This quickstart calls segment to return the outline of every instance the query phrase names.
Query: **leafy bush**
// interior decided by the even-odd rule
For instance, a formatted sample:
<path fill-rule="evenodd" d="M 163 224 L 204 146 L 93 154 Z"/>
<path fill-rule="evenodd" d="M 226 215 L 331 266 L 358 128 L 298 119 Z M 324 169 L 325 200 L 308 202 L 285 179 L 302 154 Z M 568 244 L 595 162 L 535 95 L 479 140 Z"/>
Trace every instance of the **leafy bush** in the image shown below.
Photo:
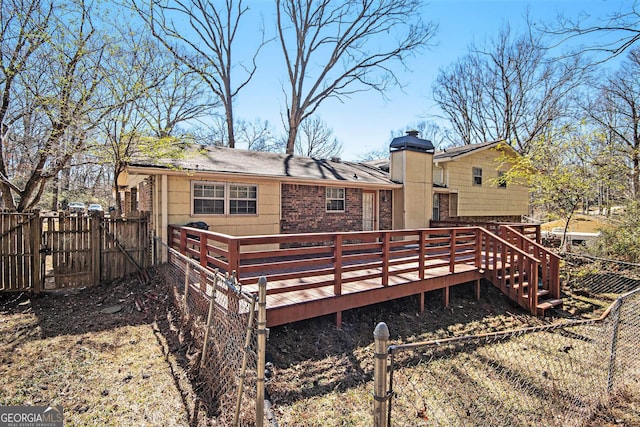
<path fill-rule="evenodd" d="M 593 248 L 595 255 L 635 263 L 640 262 L 640 202 L 634 201 L 628 204 L 619 218 L 619 223 L 606 226 L 601 229 L 602 236 Z"/>

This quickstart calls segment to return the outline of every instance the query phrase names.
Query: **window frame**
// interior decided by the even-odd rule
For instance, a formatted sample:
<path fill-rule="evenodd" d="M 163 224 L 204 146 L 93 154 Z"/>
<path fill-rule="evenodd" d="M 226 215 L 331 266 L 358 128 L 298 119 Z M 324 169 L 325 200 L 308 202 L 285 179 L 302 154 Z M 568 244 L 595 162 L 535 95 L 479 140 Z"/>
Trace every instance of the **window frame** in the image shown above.
<path fill-rule="evenodd" d="M 476 166 L 472 167 L 472 182 L 473 186 L 482 186 L 483 176 L 483 172 L 481 167 L 474 167 Z"/>
<path fill-rule="evenodd" d="M 432 198 L 432 220 L 436 221 L 440 221 L 440 198 L 438 193 L 434 193 L 433 197 Z M 437 216 L 436 214 L 437 211 Z"/>
<path fill-rule="evenodd" d="M 227 217 L 246 216 L 258 216 L 258 192 L 259 188 L 258 184 L 222 182 L 218 181 L 194 180 L 191 184 L 190 204 L 191 216 L 196 216 L 200 217 L 205 216 Z M 196 208 L 195 203 L 196 199 L 213 200 L 223 200 L 223 212 L 219 213 L 210 213 L 196 212 Z M 203 186 L 222 187 L 223 197 L 212 197 L 196 196 L 196 186 Z M 233 201 L 247 201 L 247 210 L 251 209 L 252 204 L 254 212 L 237 212 L 238 207 L 232 208 Z M 238 197 L 238 195 L 232 196 L 232 190 L 243 189 L 248 193 L 250 197 Z"/>
<path fill-rule="evenodd" d="M 191 198 L 190 196 L 191 213 L 192 216 L 220 216 L 226 214 L 226 205 L 225 196 L 226 192 L 224 183 L 212 181 L 192 181 L 191 184 Z M 196 212 L 196 200 L 211 200 L 218 201 L 222 200 L 223 213 L 211 212 L 213 213 L 201 212 Z M 221 187 L 223 193 L 222 197 L 216 197 L 196 196 L 196 186 L 200 186 Z"/>
<path fill-rule="evenodd" d="M 502 189 L 506 189 L 508 184 L 508 183 L 505 177 L 507 173 L 508 172 L 502 171 L 498 171 L 497 180 L 497 188 Z"/>
<path fill-rule="evenodd" d="M 257 198 L 258 186 L 256 185 L 244 184 L 228 183 L 228 214 L 229 216 L 246 215 L 257 215 Z M 253 206 L 253 212 L 237 212 L 238 206 L 236 206 L 232 209 L 233 202 L 247 202 L 247 210 L 250 204 L 254 205 Z M 239 188 L 240 189 L 245 189 L 249 195 L 252 193 L 252 197 L 241 197 L 238 195 L 232 198 L 232 193 L 235 187 L 237 192 Z M 237 210 L 234 212 L 233 210 Z"/>
<path fill-rule="evenodd" d="M 325 212 L 330 213 L 342 213 L 346 212 L 346 188 L 342 187 L 325 187 Z M 340 200 L 342 203 L 342 209 L 331 209 L 330 206 L 331 202 L 339 202 Z M 342 192 L 342 196 L 330 195 L 330 192 L 334 192 L 332 191 L 337 190 Z"/>

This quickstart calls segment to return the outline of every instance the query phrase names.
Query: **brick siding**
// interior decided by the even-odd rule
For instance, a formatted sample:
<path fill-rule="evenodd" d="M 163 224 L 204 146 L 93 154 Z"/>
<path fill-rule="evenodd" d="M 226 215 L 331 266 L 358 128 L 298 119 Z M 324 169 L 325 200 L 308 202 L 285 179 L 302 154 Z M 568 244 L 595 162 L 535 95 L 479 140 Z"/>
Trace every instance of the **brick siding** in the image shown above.
<path fill-rule="evenodd" d="M 280 228 L 281 233 L 335 232 L 362 231 L 362 190 L 357 188 L 345 188 L 345 212 L 326 212 L 326 187 L 305 185 L 283 184 L 281 206 L 282 216 Z M 391 214 L 392 210 L 391 191 L 381 190 L 379 195 L 380 229 L 391 229 Z"/>

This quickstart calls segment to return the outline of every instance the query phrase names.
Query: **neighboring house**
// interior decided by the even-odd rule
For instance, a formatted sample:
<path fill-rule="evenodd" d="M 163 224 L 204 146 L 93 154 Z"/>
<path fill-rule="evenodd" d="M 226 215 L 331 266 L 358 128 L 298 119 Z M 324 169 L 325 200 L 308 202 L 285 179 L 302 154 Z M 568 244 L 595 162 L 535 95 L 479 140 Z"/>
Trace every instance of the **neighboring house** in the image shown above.
<path fill-rule="evenodd" d="M 434 147 L 429 141 L 420 139 L 414 131 L 395 139 L 390 143 L 390 160 L 364 163 L 342 161 L 338 159 L 316 159 L 298 156 L 207 146 L 187 146 L 181 158 L 160 160 L 148 158 L 132 160 L 119 180 L 120 190 L 125 192 L 124 214 L 133 207 L 151 212 L 152 230 L 166 242 L 167 225 L 203 221 L 214 231 L 231 235 L 256 235 L 290 233 L 381 230 L 428 227 L 431 219 L 520 220 L 520 216 L 527 214 L 527 188 L 510 184 L 505 188 L 495 182 L 501 167 L 497 142 L 461 147 L 434 154 Z"/>
<path fill-rule="evenodd" d="M 450 220 L 483 222 L 488 221 L 521 222 L 523 216 L 528 214 L 529 200 L 528 186 L 513 183 L 501 178 L 513 165 L 509 160 L 519 155 L 513 148 L 501 141 L 494 141 L 449 148 L 435 153 L 433 160 L 433 220 L 445 221 Z"/>

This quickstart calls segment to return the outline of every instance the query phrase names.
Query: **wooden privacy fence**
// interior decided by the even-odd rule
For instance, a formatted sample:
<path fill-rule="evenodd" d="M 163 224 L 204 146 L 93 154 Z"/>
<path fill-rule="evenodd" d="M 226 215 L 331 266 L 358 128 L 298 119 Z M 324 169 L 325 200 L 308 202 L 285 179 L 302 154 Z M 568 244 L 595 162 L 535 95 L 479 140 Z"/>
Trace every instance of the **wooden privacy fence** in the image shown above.
<path fill-rule="evenodd" d="M 27 289 L 40 289 L 42 285 L 40 249 L 40 221 L 38 213 L 22 213 L 0 212 L 0 266 L 2 273 L 0 291 L 21 291 Z"/>
<path fill-rule="evenodd" d="M 131 273 L 142 272 L 149 265 L 150 239 L 148 228 L 148 213 L 142 213 L 138 216 L 123 218 L 111 218 L 100 215 L 70 215 L 40 216 L 38 212 L 30 213 L 5 213 L 0 213 L 0 258 L 2 265 L 2 280 L 0 291 L 35 291 L 86 286 L 107 282 Z"/>

